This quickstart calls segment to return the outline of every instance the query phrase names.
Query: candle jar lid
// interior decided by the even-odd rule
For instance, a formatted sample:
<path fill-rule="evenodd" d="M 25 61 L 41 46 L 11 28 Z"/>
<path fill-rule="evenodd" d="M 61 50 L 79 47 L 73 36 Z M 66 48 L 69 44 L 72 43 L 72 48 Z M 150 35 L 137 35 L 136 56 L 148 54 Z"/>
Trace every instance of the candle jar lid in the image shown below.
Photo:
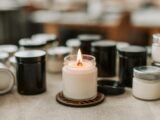
<path fill-rule="evenodd" d="M 101 36 L 96 34 L 80 34 L 82 35 L 78 35 L 79 40 L 82 41 L 94 41 L 102 39 L 101 38 Z"/>
<path fill-rule="evenodd" d="M 141 79 L 150 81 L 154 80 L 158 80 L 159 82 L 160 78 L 160 68 L 152 66 L 140 66 L 142 67 L 138 67 L 134 68 L 134 77 Z"/>
<path fill-rule="evenodd" d="M 69 47 L 80 47 L 81 44 L 79 39 L 73 38 L 75 39 L 71 39 L 67 40 L 66 45 Z"/>
<path fill-rule="evenodd" d="M 48 55 L 52 55 L 50 56 L 55 55 L 64 55 L 68 54 L 72 52 L 72 49 L 71 48 L 60 46 L 62 47 L 51 48 L 47 51 Z"/>
<path fill-rule="evenodd" d="M 154 62 L 153 61 L 152 66 L 159 67 L 160 67 L 160 63 L 156 62 Z"/>
<path fill-rule="evenodd" d="M 25 63 L 31 63 L 45 61 L 45 57 L 46 53 L 44 51 L 40 50 L 28 50 L 24 51 L 20 51 L 15 53 L 15 55 L 17 62 L 22 63 L 20 62 Z"/>
<path fill-rule="evenodd" d="M 26 48 L 31 48 L 44 47 L 46 45 L 46 41 L 42 40 L 37 41 L 29 39 L 30 38 L 22 38 L 21 40 L 20 38 L 19 45 Z"/>
<path fill-rule="evenodd" d="M 103 93 L 107 95 L 119 95 L 124 93 L 125 91 L 124 87 L 120 84 L 120 82 L 113 80 L 102 79 L 98 80 L 98 91 Z"/>
<path fill-rule="evenodd" d="M 116 47 L 116 43 L 112 41 L 103 40 L 101 41 L 96 41 L 91 44 L 93 47 L 103 47 L 101 48 L 106 47 L 108 47 L 106 48 L 111 47 Z"/>
<path fill-rule="evenodd" d="M 34 40 L 43 41 L 43 40 L 47 42 L 47 43 L 51 43 L 57 40 L 57 39 L 56 35 L 52 34 L 40 33 L 38 34 L 32 35 L 32 39 Z"/>
<path fill-rule="evenodd" d="M 118 49 L 119 56 L 120 55 L 130 57 L 135 57 L 133 58 L 144 56 L 148 55 L 147 54 L 147 49 L 143 47 L 135 46 L 127 46 L 129 47 L 125 47 Z"/>
<path fill-rule="evenodd" d="M 11 45 L 9 44 L 7 45 L 0 45 L 0 51 L 6 52 L 10 54 L 11 54 L 15 53 L 18 49 L 19 48 L 15 45 Z"/>

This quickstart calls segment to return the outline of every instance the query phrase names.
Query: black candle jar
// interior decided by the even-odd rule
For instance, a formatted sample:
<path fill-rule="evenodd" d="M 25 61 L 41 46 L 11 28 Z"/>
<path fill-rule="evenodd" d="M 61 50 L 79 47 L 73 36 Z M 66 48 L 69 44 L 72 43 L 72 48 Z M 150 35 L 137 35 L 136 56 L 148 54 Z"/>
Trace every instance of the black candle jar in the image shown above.
<path fill-rule="evenodd" d="M 127 47 L 123 47 L 125 48 L 118 49 L 119 57 L 119 77 L 121 84 L 128 87 L 132 87 L 133 70 L 134 67 L 143 66 L 145 66 L 147 62 L 147 50 L 145 48 L 136 46 L 129 46 Z"/>
<path fill-rule="evenodd" d="M 27 51 L 22 51 L 18 52 L 15 54 L 17 62 L 17 82 L 18 92 L 21 94 L 28 95 L 32 95 L 41 93 L 46 91 L 46 72 L 45 59 L 46 53 L 44 51 L 38 50 L 29 50 Z"/>
<path fill-rule="evenodd" d="M 96 57 L 96 61 L 98 69 L 98 77 L 111 77 L 115 76 L 116 72 L 116 46 L 115 42 L 107 41 L 96 41 L 98 42 L 93 42 L 92 45 L 92 54 Z"/>
<path fill-rule="evenodd" d="M 94 35 L 90 34 L 82 34 L 78 36 L 78 38 L 81 42 L 81 46 L 80 47 L 83 54 L 91 54 L 91 43 L 98 40 L 101 40 L 101 36 L 99 35 L 92 34 Z"/>

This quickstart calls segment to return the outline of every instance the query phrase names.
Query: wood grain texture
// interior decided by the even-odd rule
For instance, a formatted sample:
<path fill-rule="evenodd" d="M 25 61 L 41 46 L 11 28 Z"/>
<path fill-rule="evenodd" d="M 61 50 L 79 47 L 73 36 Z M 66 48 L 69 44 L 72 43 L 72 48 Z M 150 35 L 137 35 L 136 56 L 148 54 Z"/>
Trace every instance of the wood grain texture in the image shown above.
<path fill-rule="evenodd" d="M 26 96 L 20 95 L 17 93 L 16 88 L 10 93 L 6 94 L 7 95 L 0 96 L 0 120 L 160 120 L 160 101 L 149 102 L 143 101 L 138 100 L 133 97 L 132 98 L 131 91 L 126 89 L 126 93 L 122 95 L 118 96 L 107 96 L 105 100 L 102 104 L 93 107 L 83 108 L 77 108 L 67 107 L 57 103 L 55 97 L 58 92 L 62 90 L 62 84 L 61 75 L 55 74 L 57 75 L 48 74 L 47 77 L 47 88 L 48 88 L 47 92 L 39 95 L 30 96 Z"/>

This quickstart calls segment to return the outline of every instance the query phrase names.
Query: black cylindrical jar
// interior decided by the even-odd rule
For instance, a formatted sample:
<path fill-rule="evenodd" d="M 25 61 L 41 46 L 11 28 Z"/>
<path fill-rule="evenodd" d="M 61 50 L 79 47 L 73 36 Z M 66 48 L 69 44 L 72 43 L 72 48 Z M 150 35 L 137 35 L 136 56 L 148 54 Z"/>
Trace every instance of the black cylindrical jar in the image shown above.
<path fill-rule="evenodd" d="M 116 72 L 116 44 L 115 42 L 107 41 L 96 41 L 98 42 L 93 42 L 92 45 L 92 56 L 93 54 L 96 58 L 96 61 L 98 69 L 98 77 L 111 77 L 115 76 Z"/>
<path fill-rule="evenodd" d="M 81 43 L 80 47 L 83 54 L 91 54 L 91 43 L 98 40 L 101 40 L 101 36 L 100 35 L 92 34 L 94 35 L 90 34 L 82 34 L 78 36 L 78 40 L 79 39 Z"/>
<path fill-rule="evenodd" d="M 121 84 L 127 87 L 132 87 L 133 70 L 134 67 L 143 66 L 145 66 L 147 62 L 147 50 L 145 48 L 137 46 L 129 46 L 127 47 L 123 47 L 125 48 L 118 49 L 119 57 L 119 77 Z"/>
<path fill-rule="evenodd" d="M 39 94 L 45 92 L 46 90 L 46 65 L 45 61 L 46 53 L 44 51 L 38 50 L 28 50 L 26 51 L 22 51 L 18 52 L 15 54 L 17 62 L 17 85 L 18 91 L 20 94 L 29 95 Z"/>

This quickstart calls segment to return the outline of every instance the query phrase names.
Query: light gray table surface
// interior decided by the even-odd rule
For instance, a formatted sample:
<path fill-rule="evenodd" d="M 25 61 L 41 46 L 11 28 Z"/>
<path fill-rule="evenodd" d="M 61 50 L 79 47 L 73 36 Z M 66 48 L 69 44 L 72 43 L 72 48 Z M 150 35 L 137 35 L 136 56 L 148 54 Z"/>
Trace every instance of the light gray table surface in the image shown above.
<path fill-rule="evenodd" d="M 131 94 L 131 90 L 127 89 L 125 93 L 125 94 L 118 96 L 106 96 L 106 97 L 105 101 L 101 104 L 93 107 L 81 108 L 66 107 L 56 102 L 55 97 L 58 92 L 62 90 L 62 84 L 61 75 L 59 74 L 53 75 L 55 74 L 47 74 L 47 92 L 44 93 L 39 95 L 29 96 L 19 95 L 16 90 L 16 88 L 12 90 L 12 92 L 5 95 L 0 96 L 0 120 L 160 120 L 160 101 L 156 101 L 148 102 L 135 99 Z"/>

